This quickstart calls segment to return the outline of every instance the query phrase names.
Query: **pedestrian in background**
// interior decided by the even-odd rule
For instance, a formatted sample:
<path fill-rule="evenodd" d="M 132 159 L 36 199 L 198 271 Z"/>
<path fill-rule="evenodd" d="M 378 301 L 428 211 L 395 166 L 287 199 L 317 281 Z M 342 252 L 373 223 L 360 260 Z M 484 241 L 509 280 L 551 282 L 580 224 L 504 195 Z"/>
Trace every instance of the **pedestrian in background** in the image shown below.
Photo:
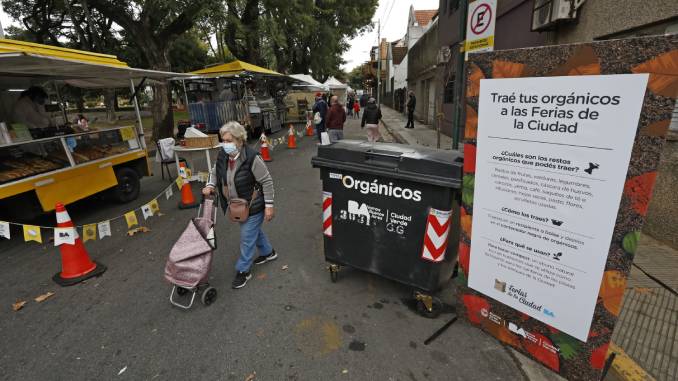
<path fill-rule="evenodd" d="M 237 272 L 232 284 L 233 289 L 243 288 L 251 276 L 251 267 L 277 259 L 277 254 L 271 245 L 262 228 L 264 220 L 268 222 L 274 218 L 274 187 L 273 180 L 264 161 L 257 152 L 246 144 L 247 132 L 244 127 L 237 122 L 227 122 L 219 131 L 223 143 L 213 170 L 207 185 L 203 188 L 202 193 L 207 196 L 217 191 L 223 211 L 226 213 L 229 201 L 237 198 L 247 200 L 249 208 L 249 218 L 240 223 L 240 255 L 235 266 Z M 258 248 L 259 257 L 254 258 Z"/>
<path fill-rule="evenodd" d="M 339 104 L 337 95 L 330 98 L 330 106 L 329 110 L 327 114 L 326 126 L 330 140 L 333 143 L 343 139 L 343 130 L 344 124 L 346 120 L 346 113 L 343 106 Z"/>
<path fill-rule="evenodd" d="M 407 106 L 408 120 L 406 125 L 405 128 L 414 128 L 414 112 L 416 105 L 416 98 L 413 91 L 410 90 L 408 94 L 409 96 L 407 103 Z"/>
<path fill-rule="evenodd" d="M 326 131 L 326 119 L 328 108 L 327 104 L 321 93 L 316 93 L 316 101 L 313 107 L 314 120 L 315 128 L 316 135 L 319 141 L 321 141 L 321 133 Z"/>
<path fill-rule="evenodd" d="M 353 108 L 355 101 L 353 95 L 349 94 L 346 107 L 348 116 L 353 116 Z"/>
<path fill-rule="evenodd" d="M 363 93 L 360 97 L 360 107 L 364 109 L 366 107 L 369 96 L 368 97 L 367 93 L 363 92 Z"/>
<path fill-rule="evenodd" d="M 363 112 L 361 127 L 364 127 L 366 129 L 367 137 L 368 142 L 373 143 L 378 141 L 381 137 L 379 130 L 379 120 L 383 117 L 380 108 L 376 104 L 376 100 L 373 98 L 369 98 L 367 106 Z"/>
<path fill-rule="evenodd" d="M 353 112 L 355 116 L 355 119 L 359 119 L 360 117 L 360 112 L 361 108 L 359 102 L 355 101 L 353 105 Z"/>

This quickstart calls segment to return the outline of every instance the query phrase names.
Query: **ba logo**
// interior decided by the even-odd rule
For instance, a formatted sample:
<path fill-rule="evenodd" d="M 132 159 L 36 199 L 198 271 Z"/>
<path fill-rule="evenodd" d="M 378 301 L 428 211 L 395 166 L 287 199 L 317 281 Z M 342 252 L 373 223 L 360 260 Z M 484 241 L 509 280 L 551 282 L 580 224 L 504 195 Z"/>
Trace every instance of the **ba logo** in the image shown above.
<path fill-rule="evenodd" d="M 66 232 L 59 232 L 59 238 L 67 238 L 71 236 Z"/>
<path fill-rule="evenodd" d="M 524 337 L 522 338 L 527 338 L 527 334 L 525 330 L 515 324 L 509 321 L 508 326 L 509 331 L 510 331 L 518 335 Z"/>
<path fill-rule="evenodd" d="M 544 314 L 550 317 L 555 318 L 555 316 L 554 312 L 551 311 L 545 308 L 543 311 Z"/>

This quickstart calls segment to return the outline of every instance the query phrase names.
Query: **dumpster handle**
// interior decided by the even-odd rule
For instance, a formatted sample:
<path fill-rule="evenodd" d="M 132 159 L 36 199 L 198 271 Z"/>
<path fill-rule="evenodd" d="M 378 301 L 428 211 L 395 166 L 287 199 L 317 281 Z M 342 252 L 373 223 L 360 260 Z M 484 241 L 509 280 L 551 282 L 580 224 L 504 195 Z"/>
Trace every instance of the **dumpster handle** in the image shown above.
<path fill-rule="evenodd" d="M 379 156 L 392 158 L 399 159 L 401 158 L 401 155 L 389 154 L 377 152 L 370 149 L 366 151 L 367 156 Z"/>

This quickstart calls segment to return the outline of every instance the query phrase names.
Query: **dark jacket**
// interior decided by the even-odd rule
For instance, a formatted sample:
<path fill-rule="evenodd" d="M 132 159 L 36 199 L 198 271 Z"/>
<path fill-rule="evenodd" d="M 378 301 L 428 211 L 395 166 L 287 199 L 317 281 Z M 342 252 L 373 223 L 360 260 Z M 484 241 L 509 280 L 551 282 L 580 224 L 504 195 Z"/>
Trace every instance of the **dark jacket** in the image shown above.
<path fill-rule="evenodd" d="M 331 106 L 327 114 L 325 126 L 328 129 L 343 129 L 344 122 L 346 121 L 346 113 L 344 109 L 340 104 L 336 103 Z"/>
<path fill-rule="evenodd" d="M 360 97 L 360 104 L 361 108 L 365 108 L 367 104 L 369 96 L 365 93 L 363 93 Z"/>
<path fill-rule="evenodd" d="M 261 185 L 257 183 L 252 170 L 253 163 L 258 153 L 253 149 L 246 145 L 243 150 L 245 162 L 237 169 L 234 179 L 238 196 L 251 202 L 250 207 L 250 215 L 254 215 L 263 211 L 265 207 L 264 197 Z M 223 192 L 223 185 L 226 184 L 229 158 L 223 150 L 219 150 L 216 166 L 217 189 L 219 193 L 220 201 L 224 214 L 228 204 L 226 196 Z M 255 187 L 259 190 L 256 200 L 251 200 Z"/>
<path fill-rule="evenodd" d="M 407 109 L 409 112 L 413 112 L 415 110 L 416 104 L 416 98 L 414 95 L 410 95 L 407 104 Z"/>
<path fill-rule="evenodd" d="M 321 98 L 322 99 L 317 100 L 314 105 L 313 108 L 313 113 L 319 112 L 321 117 L 323 120 L 327 117 L 326 116 L 328 110 L 328 106 L 326 102 Z"/>
<path fill-rule="evenodd" d="M 367 124 L 378 124 L 380 119 L 382 118 L 382 114 L 380 108 L 373 103 L 368 104 L 363 113 L 361 127 L 363 127 Z"/>

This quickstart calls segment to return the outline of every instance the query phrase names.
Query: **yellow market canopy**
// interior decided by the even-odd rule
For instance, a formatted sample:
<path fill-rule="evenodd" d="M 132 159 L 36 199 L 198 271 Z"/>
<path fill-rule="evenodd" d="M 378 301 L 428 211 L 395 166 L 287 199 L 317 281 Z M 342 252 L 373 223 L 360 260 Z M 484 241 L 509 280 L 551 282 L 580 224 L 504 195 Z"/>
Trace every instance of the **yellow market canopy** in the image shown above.
<path fill-rule="evenodd" d="M 231 62 L 213 66 L 203 69 L 191 72 L 190 74 L 206 77 L 233 76 L 243 74 L 260 74 L 278 76 L 282 76 L 282 74 L 269 69 L 265 68 L 239 60 L 236 60 Z"/>
<path fill-rule="evenodd" d="M 39 81 L 54 80 L 85 88 L 126 87 L 130 86 L 130 80 L 138 83 L 144 78 L 151 80 L 161 81 L 173 77 L 181 76 L 183 74 L 132 68 L 112 55 L 102 54 L 19 41 L 4 39 L 0 39 L 0 88 L 26 87 Z"/>

